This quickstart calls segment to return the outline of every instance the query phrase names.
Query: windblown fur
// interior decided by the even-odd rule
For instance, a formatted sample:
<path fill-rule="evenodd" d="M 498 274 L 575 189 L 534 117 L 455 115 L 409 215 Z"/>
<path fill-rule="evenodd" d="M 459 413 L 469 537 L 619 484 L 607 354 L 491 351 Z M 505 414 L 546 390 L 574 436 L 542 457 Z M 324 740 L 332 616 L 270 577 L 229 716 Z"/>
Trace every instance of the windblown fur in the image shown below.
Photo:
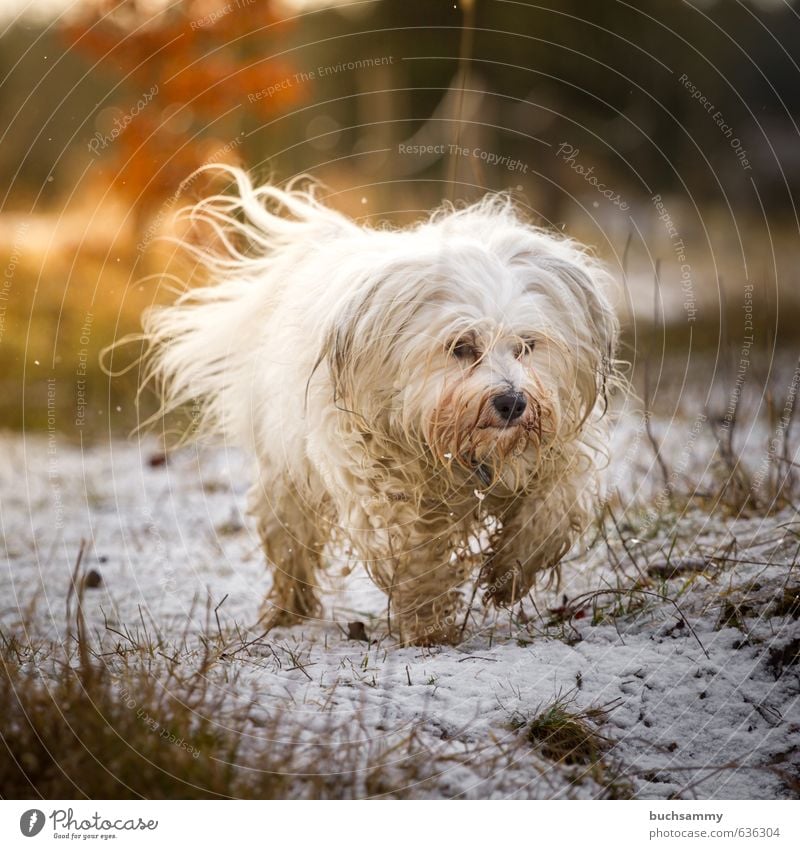
<path fill-rule="evenodd" d="M 402 230 L 365 228 L 319 203 L 310 190 L 254 187 L 243 171 L 226 167 L 236 191 L 203 200 L 188 215 L 214 237 L 215 248 L 188 247 L 210 272 L 211 284 L 187 290 L 173 306 L 152 309 L 143 320 L 165 408 L 199 403 L 202 429 L 250 448 L 260 471 L 249 497 L 273 577 L 265 614 L 273 624 L 318 615 L 317 572 L 323 565 L 323 548 L 332 539 L 342 542 L 389 597 L 391 626 L 402 642 L 436 643 L 460 637 L 462 586 L 472 574 L 492 603 L 511 604 L 529 591 L 537 574 L 554 568 L 591 521 L 597 497 L 597 471 L 604 447 L 605 388 L 613 375 L 618 326 L 599 266 L 575 243 L 526 223 L 507 197 L 490 196 L 464 209 L 443 208 L 418 225 Z M 476 555 L 475 538 L 490 535 L 489 554 Z"/>

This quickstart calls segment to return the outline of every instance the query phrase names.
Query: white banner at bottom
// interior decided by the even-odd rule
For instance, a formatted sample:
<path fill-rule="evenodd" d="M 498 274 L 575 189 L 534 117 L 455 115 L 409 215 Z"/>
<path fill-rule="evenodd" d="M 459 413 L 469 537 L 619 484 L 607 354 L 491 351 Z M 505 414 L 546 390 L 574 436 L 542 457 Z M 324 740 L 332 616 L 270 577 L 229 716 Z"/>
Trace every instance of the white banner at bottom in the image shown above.
<path fill-rule="evenodd" d="M 28 801 L 0 801 L 0 847 L 11 847 L 93 842 L 122 847 L 202 847 L 210 845 L 317 847 L 321 849 L 351 849 L 375 844 L 382 849 L 407 848 L 516 846 L 523 847 L 585 846 L 594 849 L 626 849 L 630 847 L 764 847 L 768 849 L 800 846 L 800 803 L 791 801 L 716 801 L 710 802 L 482 801 L 442 802 L 426 801 L 301 802 L 285 801 Z"/>

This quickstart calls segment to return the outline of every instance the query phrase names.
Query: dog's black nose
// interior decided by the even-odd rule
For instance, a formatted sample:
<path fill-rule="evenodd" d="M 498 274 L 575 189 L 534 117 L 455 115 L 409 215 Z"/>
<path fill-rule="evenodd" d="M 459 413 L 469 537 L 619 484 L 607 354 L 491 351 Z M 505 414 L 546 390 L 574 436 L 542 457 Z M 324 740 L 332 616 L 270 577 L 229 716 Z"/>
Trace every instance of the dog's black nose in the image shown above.
<path fill-rule="evenodd" d="M 494 396 L 492 400 L 493 405 L 498 414 L 507 422 L 511 422 L 520 417 L 525 410 L 527 405 L 526 398 L 522 393 L 516 392 L 510 392 Z"/>

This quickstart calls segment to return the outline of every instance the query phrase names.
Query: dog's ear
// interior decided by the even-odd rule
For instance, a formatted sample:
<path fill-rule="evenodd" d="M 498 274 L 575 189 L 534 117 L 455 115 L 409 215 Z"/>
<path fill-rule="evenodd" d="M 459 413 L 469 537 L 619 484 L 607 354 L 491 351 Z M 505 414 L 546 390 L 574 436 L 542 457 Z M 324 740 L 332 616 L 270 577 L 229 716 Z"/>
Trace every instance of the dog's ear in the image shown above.
<path fill-rule="evenodd" d="M 358 415 L 369 428 L 377 427 L 379 419 L 390 411 L 398 386 L 398 377 L 408 365 L 407 351 L 409 345 L 417 345 L 419 340 L 419 313 L 444 296 L 447 284 L 431 280 L 428 263 L 415 264 L 403 258 L 402 262 L 379 264 L 353 290 L 331 317 L 316 361 L 315 370 L 326 366 L 332 388 L 334 404 L 340 409 Z"/>
<path fill-rule="evenodd" d="M 609 283 L 608 275 L 600 266 L 592 262 L 577 261 L 560 257 L 545 260 L 542 265 L 552 272 L 566 287 L 572 298 L 581 307 L 581 318 L 589 330 L 592 346 L 596 352 L 604 352 L 606 364 L 615 356 L 618 342 L 619 328 L 618 318 L 607 294 Z"/>
<path fill-rule="evenodd" d="M 361 316 L 357 305 L 348 303 L 335 318 L 325 338 L 320 355 L 320 362 L 326 361 L 333 389 L 334 404 L 352 408 L 355 392 L 356 363 L 360 358 L 358 351 L 358 342 L 360 338 L 362 346 L 366 340 L 358 333 Z"/>
<path fill-rule="evenodd" d="M 343 410 L 364 415 L 368 413 L 362 400 L 363 388 L 367 387 L 378 396 L 380 388 L 378 384 L 382 369 L 390 353 L 391 337 L 388 326 L 392 318 L 393 309 L 386 307 L 386 299 L 383 293 L 386 282 L 382 279 L 374 279 L 357 288 L 354 294 L 346 300 L 332 317 L 323 340 L 315 366 L 315 373 L 323 364 L 327 367 L 332 387 L 334 404 Z"/>
<path fill-rule="evenodd" d="M 546 272 L 552 286 L 551 293 L 563 311 L 563 326 L 571 330 L 569 342 L 578 360 L 578 378 L 585 401 L 585 415 L 593 409 L 599 395 L 607 403 L 607 388 L 614 379 L 619 333 L 619 321 L 608 294 L 610 279 L 603 267 L 571 243 L 562 243 L 560 251 L 537 256 L 536 266 Z"/>

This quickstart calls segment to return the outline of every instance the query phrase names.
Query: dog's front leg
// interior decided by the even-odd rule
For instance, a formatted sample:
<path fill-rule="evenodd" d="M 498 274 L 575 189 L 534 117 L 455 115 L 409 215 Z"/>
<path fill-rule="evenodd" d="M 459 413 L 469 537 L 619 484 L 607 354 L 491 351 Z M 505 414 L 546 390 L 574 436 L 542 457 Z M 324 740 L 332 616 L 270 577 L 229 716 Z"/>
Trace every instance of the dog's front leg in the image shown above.
<path fill-rule="evenodd" d="M 437 539 L 420 539 L 413 533 L 409 536 L 410 548 L 395 559 L 394 581 L 389 591 L 393 625 L 402 643 L 419 645 L 452 644 L 458 642 L 460 631 L 459 622 L 463 599 L 459 589 L 466 577 L 462 563 L 453 553 L 450 546 Z"/>
<path fill-rule="evenodd" d="M 523 598 L 530 590 L 538 574 L 556 567 L 585 529 L 589 521 L 589 501 L 585 488 L 566 482 L 560 483 L 544 492 L 537 492 L 519 499 L 501 517 L 502 527 L 493 540 L 492 552 L 481 573 L 481 584 L 484 588 L 486 599 L 497 605 L 508 606 Z"/>
<path fill-rule="evenodd" d="M 321 616 L 321 607 L 317 593 L 321 554 L 326 538 L 323 507 L 319 506 L 315 509 L 304 496 L 290 487 L 278 476 L 271 481 L 271 486 L 260 483 L 253 487 L 249 495 L 249 513 L 257 518 L 259 535 L 272 576 L 271 588 L 262 606 L 261 621 L 268 628 L 313 620 Z"/>
<path fill-rule="evenodd" d="M 441 518 L 428 515 L 421 519 L 406 505 L 395 505 L 388 510 L 369 510 L 360 523 L 363 528 L 353 541 L 371 577 L 388 596 L 390 628 L 403 645 L 453 644 L 459 640 L 459 615 L 462 605 L 462 595 L 458 590 L 465 580 L 468 567 L 464 560 L 453 552 L 451 520 L 446 515 Z"/>

